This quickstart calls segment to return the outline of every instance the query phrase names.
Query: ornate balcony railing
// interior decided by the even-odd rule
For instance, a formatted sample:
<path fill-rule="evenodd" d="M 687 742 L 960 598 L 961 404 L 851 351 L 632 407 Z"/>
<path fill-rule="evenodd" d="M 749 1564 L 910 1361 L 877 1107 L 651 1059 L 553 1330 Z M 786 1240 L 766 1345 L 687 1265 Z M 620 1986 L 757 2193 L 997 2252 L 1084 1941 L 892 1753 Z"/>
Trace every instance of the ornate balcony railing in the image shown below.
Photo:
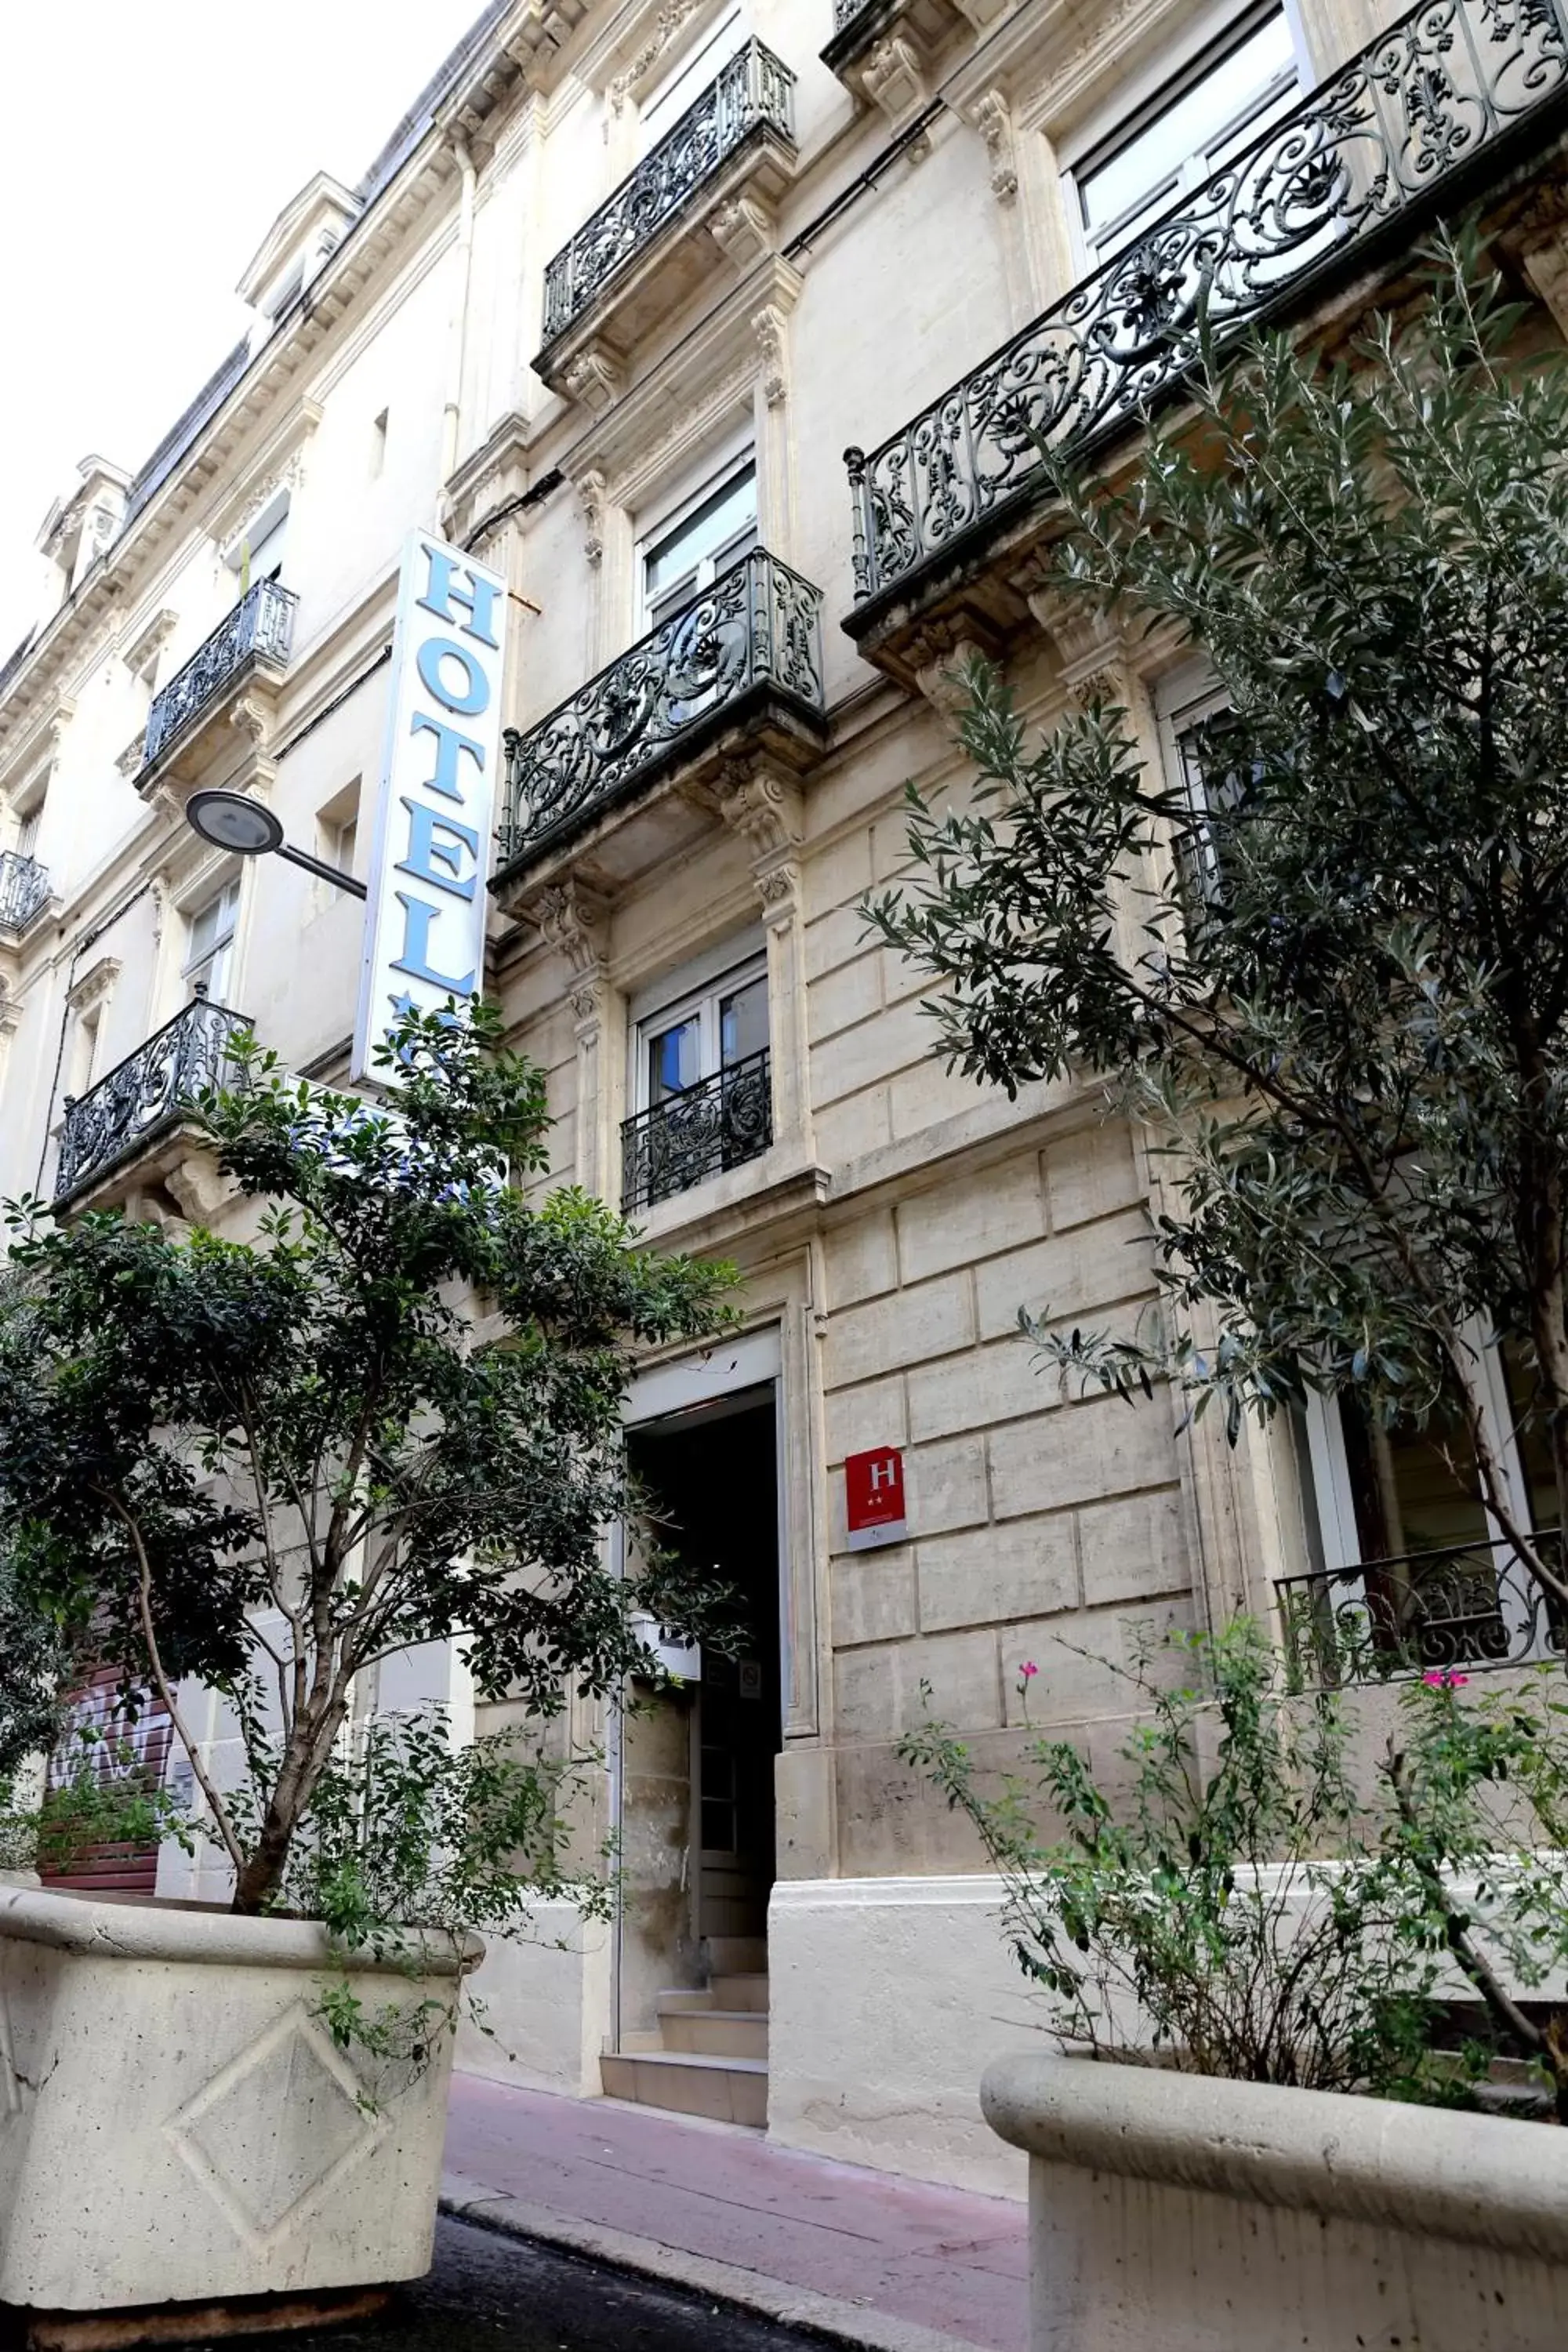
<path fill-rule="evenodd" d="M 632 647 L 531 730 L 506 732 L 507 778 L 500 849 L 503 864 L 516 859 L 569 824 L 607 804 L 657 762 L 670 758 L 725 715 L 738 717 L 753 690 L 769 689 L 816 713 L 824 708 L 819 618 L 823 593 L 767 552 L 756 549 L 680 611 Z"/>
<path fill-rule="evenodd" d="M 47 870 L 34 857 L 12 850 L 0 853 L 0 929 L 20 933 L 34 919 L 49 898 L 51 886 Z"/>
<path fill-rule="evenodd" d="M 1562 1611 L 1506 1543 L 1479 1542 L 1276 1580 L 1289 1677 L 1297 1688 L 1353 1684 L 1444 1669 L 1472 1671 L 1514 1664 L 1563 1653 L 1567 1629 Z M 1549 1566 L 1561 1575 L 1565 1554 L 1560 1530 L 1538 1536 Z"/>
<path fill-rule="evenodd" d="M 622 1126 L 623 1212 L 628 1214 L 688 1190 L 712 1175 L 746 1163 L 768 1149 L 772 1141 L 771 1055 L 766 1048 L 626 1121 Z"/>
<path fill-rule="evenodd" d="M 213 699 L 258 656 L 282 664 L 290 653 L 297 597 L 274 581 L 257 582 L 152 703 L 143 744 L 143 770 L 152 764 Z"/>
<path fill-rule="evenodd" d="M 763 124 L 792 141 L 794 74 L 763 45 L 753 39 L 726 63 L 715 79 L 630 175 L 550 262 L 546 270 L 543 334 L 546 348 L 567 329 L 629 258 L 657 236 L 727 158 Z"/>
<path fill-rule="evenodd" d="M 223 1081 L 230 1067 L 229 1045 L 236 1034 L 251 1026 L 247 1018 L 198 995 L 80 1097 L 67 1102 L 56 1177 L 56 1202 L 68 1199 L 163 1129 L 174 1124 L 196 1094 Z"/>
<path fill-rule="evenodd" d="M 1560 0 L 1425 0 L 1219 172 L 877 450 L 846 452 L 855 510 L 855 572 L 858 601 L 879 595 L 1042 479 L 1041 443 L 1061 458 L 1075 457 L 1127 423 L 1197 364 L 1203 339 L 1263 318 L 1343 254 L 1443 186 L 1566 88 L 1568 50 Z"/>
<path fill-rule="evenodd" d="M 875 0 L 835 0 L 835 33 L 842 31 L 854 22 L 861 14 L 868 14 Z"/>

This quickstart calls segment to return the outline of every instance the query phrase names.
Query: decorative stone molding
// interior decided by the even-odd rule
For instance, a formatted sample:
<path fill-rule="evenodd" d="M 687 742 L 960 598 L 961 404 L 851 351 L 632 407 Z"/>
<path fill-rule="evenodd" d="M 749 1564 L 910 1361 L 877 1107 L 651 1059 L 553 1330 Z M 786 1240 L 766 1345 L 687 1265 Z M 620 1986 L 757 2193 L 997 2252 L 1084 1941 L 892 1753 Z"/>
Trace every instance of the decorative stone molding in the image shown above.
<path fill-rule="evenodd" d="M 606 912 L 603 901 L 579 883 L 570 881 L 542 889 L 525 909 L 549 946 L 564 954 L 576 979 L 597 973 L 602 970 Z"/>
<path fill-rule="evenodd" d="M 994 87 L 982 94 L 972 111 L 974 124 L 984 141 L 991 162 L 991 187 L 999 203 L 1009 204 L 1016 199 L 1019 184 L 1016 154 L 1011 110 L 1005 94 Z"/>
<path fill-rule="evenodd" d="M 605 510 L 608 485 L 604 471 L 595 467 L 581 476 L 575 486 L 584 521 L 584 552 L 589 564 L 596 569 L 604 557 Z"/>
<path fill-rule="evenodd" d="M 804 835 L 804 819 L 799 787 L 761 760 L 734 759 L 726 761 L 711 789 L 712 803 L 726 825 L 744 838 L 755 859 L 772 859 L 798 848 Z"/>
<path fill-rule="evenodd" d="M 1060 665 L 1062 683 L 1068 697 L 1083 708 L 1097 700 L 1127 705 L 1135 667 L 1126 629 L 1121 622 L 1096 612 L 1090 601 L 1062 593 L 1050 581 L 1045 564 L 1033 558 L 1016 574 L 1016 583 L 1026 596 L 1032 615 L 1052 641 Z"/>
<path fill-rule="evenodd" d="M 741 272 L 773 247 L 775 226 L 772 214 L 753 194 L 741 193 L 720 205 L 711 217 L 710 234 L 731 266 Z"/>
<path fill-rule="evenodd" d="M 607 94 L 611 114 L 619 115 L 627 100 L 663 55 L 672 40 L 695 14 L 702 0 L 665 0 L 652 32 L 626 68 L 610 82 Z"/>
<path fill-rule="evenodd" d="M 861 68 L 861 82 L 867 96 L 886 114 L 895 129 L 900 127 L 929 103 L 931 95 L 923 56 L 910 38 L 893 33 L 872 47 Z"/>
<path fill-rule="evenodd" d="M 114 763 L 119 772 L 129 781 L 133 781 L 144 763 L 145 730 L 143 728 L 117 757 Z"/>
<path fill-rule="evenodd" d="M 5 980 L 0 977 L 0 1052 L 1 1054 L 19 1025 L 22 1015 L 22 1008 Z"/>
<path fill-rule="evenodd" d="M 122 969 L 121 958 L 106 955 L 97 960 L 84 975 L 74 983 L 68 992 L 67 1001 L 72 1012 L 79 1017 L 85 1016 L 106 1003 L 113 991 Z"/>
<path fill-rule="evenodd" d="M 769 303 L 753 313 L 751 322 L 762 358 L 761 384 L 765 403 L 771 408 L 778 407 L 787 399 L 789 391 L 788 313 L 779 306 Z"/>
<path fill-rule="evenodd" d="M 604 345 L 591 342 L 569 362 L 563 373 L 563 385 L 568 396 L 581 403 L 595 415 L 603 415 L 616 401 L 624 384 L 624 370 Z"/>
<path fill-rule="evenodd" d="M 127 668 L 142 682 L 150 687 L 153 684 L 160 657 L 177 625 L 177 615 L 173 608 L 163 607 L 139 634 L 124 656 Z"/>
<path fill-rule="evenodd" d="M 963 709 L 967 697 L 962 671 L 972 657 L 995 659 L 1000 648 L 993 633 L 976 615 L 962 613 L 952 619 L 930 624 L 917 632 L 909 647 L 909 657 L 921 694 L 943 716 L 955 716 Z"/>
<path fill-rule="evenodd" d="M 953 4 L 977 32 L 983 32 L 997 22 L 1014 3 L 1014 0 L 953 0 Z"/>

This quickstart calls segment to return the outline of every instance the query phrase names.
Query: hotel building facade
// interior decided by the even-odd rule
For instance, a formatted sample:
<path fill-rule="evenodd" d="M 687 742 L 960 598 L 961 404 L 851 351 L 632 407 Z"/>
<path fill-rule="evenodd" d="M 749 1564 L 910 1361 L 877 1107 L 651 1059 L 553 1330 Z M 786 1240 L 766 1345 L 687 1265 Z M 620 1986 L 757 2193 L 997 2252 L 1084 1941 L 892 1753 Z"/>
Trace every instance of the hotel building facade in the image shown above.
<path fill-rule="evenodd" d="M 952 666 L 973 648 L 1002 662 L 1032 723 L 1109 684 L 1173 778 L 1209 688 L 1187 657 L 1054 601 L 1037 432 L 1098 465 L 1124 462 L 1144 401 L 1179 395 L 1200 295 L 1221 322 L 1279 315 L 1331 341 L 1409 288 L 1412 252 L 1439 209 L 1474 204 L 1542 340 L 1568 330 L 1562 156 L 1568 59 L 1558 0 L 495 0 L 355 187 L 319 174 L 279 216 L 240 282 L 255 323 L 139 471 L 92 457 L 44 522 L 39 625 L 0 671 L 0 1191 L 222 1227 L 226 1193 L 179 1110 L 243 1020 L 290 1070 L 331 1085 L 346 1077 L 360 964 L 360 903 L 277 858 L 226 859 L 184 822 L 192 791 L 217 784 L 260 797 L 300 848 L 363 877 L 374 820 L 399 561 L 411 528 L 437 533 L 507 580 L 507 785 L 490 868 L 487 992 L 550 1079 L 553 1171 L 625 1205 L 657 1244 L 732 1258 L 743 1271 L 744 1332 L 716 1350 L 648 1362 L 630 1402 L 632 1447 L 678 1540 L 746 1595 L 750 1651 L 625 1719 L 574 1723 L 605 1749 L 601 1824 L 620 1838 L 626 1892 L 613 1931 L 553 1918 L 486 1963 L 489 2025 L 461 2063 L 575 2095 L 630 2097 L 767 2128 L 783 2142 L 932 2179 L 1016 2191 L 1023 2166 L 984 2128 L 975 2091 L 985 2059 L 1036 2021 L 969 1830 L 895 1755 L 927 1685 L 985 1769 L 1005 1769 L 1034 1730 L 1071 1736 L 1111 1775 L 1128 1707 L 1113 1671 L 1141 1626 L 1201 1626 L 1426 1542 L 1484 1540 L 1420 1456 L 1323 1416 L 1227 1446 L 1173 1406 L 1064 1398 L 1035 1371 L 1016 1313 L 1129 1323 L 1148 1307 L 1159 1162 L 1084 1087 L 1042 1083 L 1009 1101 L 943 1071 L 913 976 L 867 938 L 859 902 L 902 867 L 904 786 L 963 793 Z M 847 1527 L 846 1461 L 897 1457 L 904 1531 L 867 1546 Z M 470 1701 L 444 1654 L 387 1674 L 376 1702 Z M 164 1892 L 198 1883 L 166 1853 Z"/>

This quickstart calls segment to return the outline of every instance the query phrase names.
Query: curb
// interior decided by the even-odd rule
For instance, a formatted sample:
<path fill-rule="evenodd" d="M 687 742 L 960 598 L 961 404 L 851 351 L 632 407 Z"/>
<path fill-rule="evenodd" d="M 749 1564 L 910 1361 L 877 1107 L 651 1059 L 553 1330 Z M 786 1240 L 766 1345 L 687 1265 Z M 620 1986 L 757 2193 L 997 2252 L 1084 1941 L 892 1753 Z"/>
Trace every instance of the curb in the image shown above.
<path fill-rule="evenodd" d="M 861 2352 L 979 2352 L 972 2343 L 854 2302 L 820 2294 L 752 2271 L 595 2223 L 579 2221 L 448 2172 L 442 2180 L 439 2209 L 451 2217 L 510 2236 L 540 2243 L 688 2291 Z"/>

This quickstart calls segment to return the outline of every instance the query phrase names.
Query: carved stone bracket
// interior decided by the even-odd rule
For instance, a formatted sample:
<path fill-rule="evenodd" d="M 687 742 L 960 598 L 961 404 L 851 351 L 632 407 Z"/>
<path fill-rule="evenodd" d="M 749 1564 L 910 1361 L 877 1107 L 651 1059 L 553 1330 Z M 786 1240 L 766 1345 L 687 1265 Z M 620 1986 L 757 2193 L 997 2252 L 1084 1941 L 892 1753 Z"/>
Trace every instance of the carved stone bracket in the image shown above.
<path fill-rule="evenodd" d="M 586 472 L 577 480 L 576 490 L 584 522 L 584 552 L 590 566 L 597 567 L 603 560 L 605 509 L 608 488 L 605 473 L 594 467 Z"/>
<path fill-rule="evenodd" d="M 753 194 L 740 193 L 718 206 L 709 224 L 710 233 L 725 257 L 738 271 L 743 271 L 773 248 L 776 240 L 774 218 L 770 211 Z"/>
<path fill-rule="evenodd" d="M 871 48 L 861 68 L 860 80 L 868 97 L 882 110 L 897 129 L 929 103 L 930 96 L 923 57 L 908 37 L 893 33 Z"/>
<path fill-rule="evenodd" d="M 780 406 L 787 398 L 789 390 L 788 338 L 787 313 L 776 304 L 766 304 L 753 313 L 751 321 L 762 361 L 761 383 L 766 404 L 770 408 Z"/>
<path fill-rule="evenodd" d="M 568 395 L 586 407 L 595 415 L 604 415 L 618 397 L 624 383 L 624 372 L 619 362 L 602 343 L 591 342 L 571 361 L 563 372 L 563 382 Z"/>
<path fill-rule="evenodd" d="M 921 629 L 910 643 L 909 658 L 921 693 L 935 709 L 948 716 L 955 716 L 966 705 L 967 690 L 963 673 L 971 658 L 995 659 L 1000 648 L 994 633 L 973 614 L 960 614 L 952 619 L 934 622 Z"/>
<path fill-rule="evenodd" d="M 1013 576 L 1013 584 L 1024 594 L 1033 616 L 1052 642 L 1059 663 L 1063 685 L 1068 697 L 1084 707 L 1096 699 L 1128 704 L 1136 667 L 1127 630 L 1121 622 L 1097 612 L 1089 598 L 1073 596 L 1056 584 L 1045 561 L 1031 556 Z"/>
<path fill-rule="evenodd" d="M 70 1009 L 79 1017 L 104 1004 L 113 992 L 122 968 L 121 959 L 106 955 L 97 960 L 68 991 L 68 1000 Z"/>
<path fill-rule="evenodd" d="M 711 789 L 714 806 L 725 824 L 743 838 L 756 861 L 773 860 L 797 850 L 804 836 L 804 821 L 800 792 L 795 784 L 759 760 L 728 760 Z"/>
<path fill-rule="evenodd" d="M 597 973 L 602 970 L 606 914 L 603 901 L 579 883 L 570 881 L 543 888 L 522 910 L 536 926 L 548 945 L 566 957 L 575 980 Z"/>
<path fill-rule="evenodd" d="M 984 141 L 990 157 L 992 191 L 999 203 L 1009 204 L 1016 198 L 1019 183 L 1012 113 L 1005 93 L 994 88 L 984 92 L 973 109 L 973 122 Z"/>
<path fill-rule="evenodd" d="M 115 765 L 120 773 L 129 781 L 132 781 L 140 772 L 144 762 L 145 731 L 143 728 L 115 760 Z"/>

